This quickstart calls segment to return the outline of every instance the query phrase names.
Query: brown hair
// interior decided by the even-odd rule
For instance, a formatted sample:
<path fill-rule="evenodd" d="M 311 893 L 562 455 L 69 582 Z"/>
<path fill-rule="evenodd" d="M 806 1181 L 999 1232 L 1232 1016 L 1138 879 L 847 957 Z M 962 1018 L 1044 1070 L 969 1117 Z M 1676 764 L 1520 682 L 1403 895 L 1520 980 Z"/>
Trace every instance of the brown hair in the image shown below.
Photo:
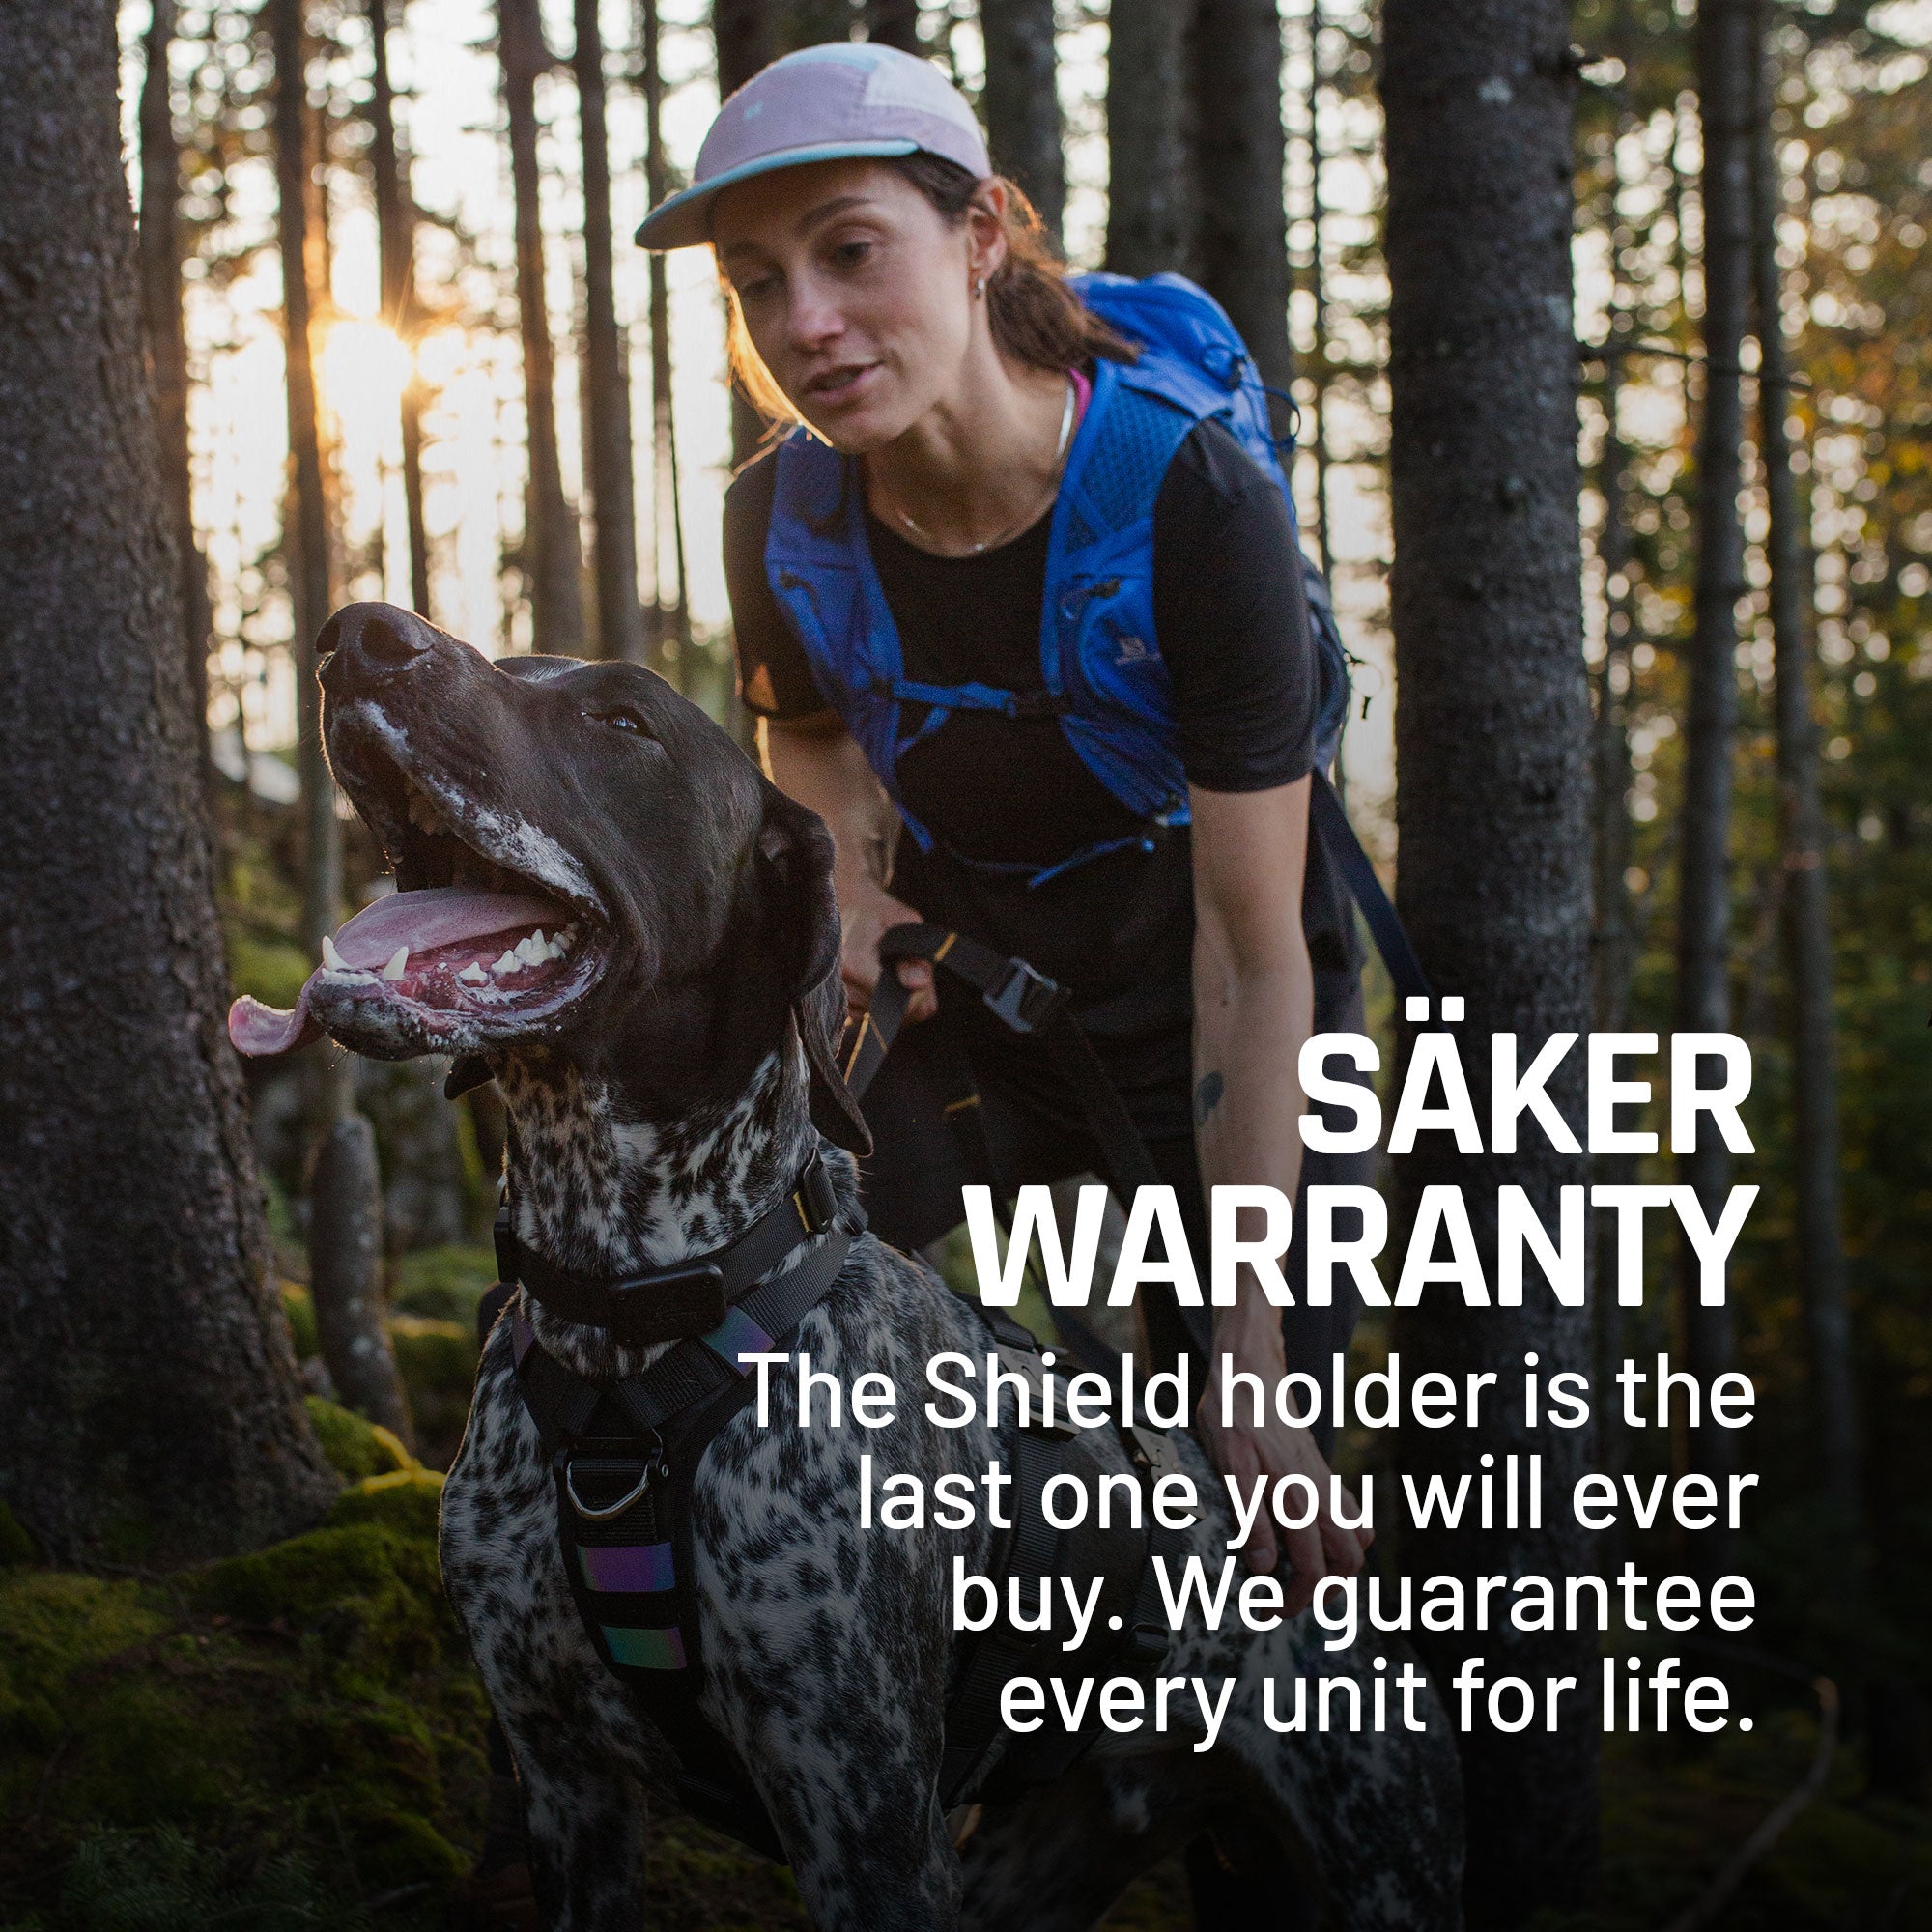
<path fill-rule="evenodd" d="M 1068 281 L 1066 267 L 1029 198 L 1009 178 L 995 177 L 1007 189 L 1006 256 L 988 281 L 985 294 L 993 341 L 1003 354 L 1025 365 L 1057 372 L 1077 366 L 1090 371 L 1096 357 L 1129 363 L 1137 359 L 1138 350 L 1087 307 Z M 771 426 L 799 422 L 801 414 L 769 372 L 753 344 L 729 279 L 723 276 L 728 308 L 727 360 L 735 384 Z M 922 152 L 883 161 L 920 190 L 950 226 L 961 226 L 980 182 L 967 169 L 939 156 Z"/>

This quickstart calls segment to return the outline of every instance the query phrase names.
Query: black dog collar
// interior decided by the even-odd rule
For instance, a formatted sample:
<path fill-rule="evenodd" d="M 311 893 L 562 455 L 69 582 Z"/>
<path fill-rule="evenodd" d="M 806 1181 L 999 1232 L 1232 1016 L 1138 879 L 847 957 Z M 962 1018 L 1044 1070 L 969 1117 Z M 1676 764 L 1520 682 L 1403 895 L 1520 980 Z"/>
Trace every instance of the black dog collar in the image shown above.
<path fill-rule="evenodd" d="M 708 1334 L 724 1321 L 732 1303 L 798 1246 L 835 1225 L 840 1219 L 836 1192 L 820 1154 L 815 1151 L 788 1194 L 727 1247 L 663 1268 L 615 1277 L 588 1277 L 557 1266 L 515 1236 L 508 1203 L 498 1213 L 495 1235 L 499 1274 L 504 1281 L 516 1283 L 548 1309 L 567 1321 L 609 1330 L 617 1340 L 635 1347 Z"/>

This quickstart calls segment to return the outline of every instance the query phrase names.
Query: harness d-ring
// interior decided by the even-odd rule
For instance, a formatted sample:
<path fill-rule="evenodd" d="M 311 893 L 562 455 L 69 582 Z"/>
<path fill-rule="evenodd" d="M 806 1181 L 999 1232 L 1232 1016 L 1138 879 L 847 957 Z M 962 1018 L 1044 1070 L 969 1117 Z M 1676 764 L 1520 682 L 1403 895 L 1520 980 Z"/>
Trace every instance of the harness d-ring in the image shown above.
<path fill-rule="evenodd" d="M 662 1469 L 662 1457 L 654 1456 L 643 1463 L 638 1482 L 620 1500 L 604 1507 L 590 1507 L 579 1496 L 574 1484 L 574 1463 L 565 1461 L 563 1472 L 564 1486 L 568 1499 L 581 1517 L 589 1521 L 604 1521 L 620 1516 L 644 1495 Z"/>

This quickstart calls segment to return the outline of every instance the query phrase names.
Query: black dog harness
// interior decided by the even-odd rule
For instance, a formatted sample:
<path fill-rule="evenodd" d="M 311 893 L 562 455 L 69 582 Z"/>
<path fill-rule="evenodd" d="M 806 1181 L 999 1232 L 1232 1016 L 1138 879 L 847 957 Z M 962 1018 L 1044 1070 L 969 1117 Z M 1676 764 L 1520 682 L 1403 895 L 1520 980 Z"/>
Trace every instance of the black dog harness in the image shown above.
<path fill-rule="evenodd" d="M 503 1278 L 568 1320 L 603 1328 L 632 1344 L 680 1338 L 647 1369 L 624 1378 L 583 1378 L 544 1350 L 521 1306 L 510 1316 L 518 1389 L 542 1440 L 554 1479 L 560 1553 L 580 1615 L 597 1652 L 671 1744 L 679 1759 L 678 1796 L 692 1814 L 782 1862 L 787 1856 L 749 1776 L 702 1711 L 703 1653 L 693 1542 L 692 1492 L 705 1449 L 751 1398 L 755 1386 L 747 1356 L 786 1351 L 798 1325 L 832 1287 L 864 1222 L 841 1218 L 829 1176 L 815 1152 L 790 1194 L 728 1247 L 691 1263 L 602 1281 L 557 1269 L 514 1236 L 507 1203 L 497 1217 L 498 1266 Z M 973 1793 L 1001 1798 L 1058 1776 L 1096 1738 L 1097 1728 L 1010 1736 L 1000 1721 L 1000 1691 L 1010 1675 L 1066 1661 L 1056 1640 L 1001 1623 L 966 1640 L 948 1702 L 938 1800 L 944 1811 Z M 1130 1425 L 1120 1433 L 1143 1487 L 1143 1529 L 1109 1532 L 1107 1571 L 1131 1607 L 1103 1665 L 1118 1674 L 1151 1675 L 1165 1658 L 1169 1640 L 1151 1558 L 1180 1553 L 1180 1535 L 1155 1526 L 1149 1492 L 1153 1478 L 1179 1465 L 1165 1435 Z M 1037 1424 L 1013 1435 L 1012 1527 L 991 1569 L 1003 1605 L 1009 1577 L 1037 1603 L 1041 1579 L 1061 1575 L 1062 1538 L 1041 1508 L 1046 1484 L 1068 1465 L 1077 1432 Z M 1007 1358 L 1038 1361 L 1035 1337 L 1001 1312 L 973 1304 Z M 810 1242 L 810 1253 L 777 1272 Z"/>

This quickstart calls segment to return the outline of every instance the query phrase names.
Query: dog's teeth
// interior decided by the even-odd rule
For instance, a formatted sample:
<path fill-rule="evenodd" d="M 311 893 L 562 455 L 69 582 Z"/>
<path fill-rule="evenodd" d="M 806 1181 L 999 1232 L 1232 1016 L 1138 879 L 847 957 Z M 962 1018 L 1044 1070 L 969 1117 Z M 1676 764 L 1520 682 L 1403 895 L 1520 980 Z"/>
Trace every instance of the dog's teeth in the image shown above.
<path fill-rule="evenodd" d="M 520 942 L 515 950 L 516 957 L 527 966 L 535 966 L 544 962 L 548 955 L 540 933 L 527 936 Z"/>
<path fill-rule="evenodd" d="M 486 982 L 490 976 L 489 972 L 480 962 L 472 961 L 459 972 L 456 977 L 459 980 L 472 984 L 480 984 Z"/>
<path fill-rule="evenodd" d="M 324 935 L 322 942 L 322 955 L 325 968 L 335 971 L 345 971 L 349 970 L 337 950 L 330 935 Z"/>
<path fill-rule="evenodd" d="M 523 963 L 514 949 L 506 952 L 490 968 L 491 973 L 497 978 L 517 971 Z"/>
<path fill-rule="evenodd" d="M 399 947 L 383 969 L 381 977 L 384 980 L 392 982 L 399 981 L 403 979 L 409 956 L 409 949 L 407 944 Z"/>

